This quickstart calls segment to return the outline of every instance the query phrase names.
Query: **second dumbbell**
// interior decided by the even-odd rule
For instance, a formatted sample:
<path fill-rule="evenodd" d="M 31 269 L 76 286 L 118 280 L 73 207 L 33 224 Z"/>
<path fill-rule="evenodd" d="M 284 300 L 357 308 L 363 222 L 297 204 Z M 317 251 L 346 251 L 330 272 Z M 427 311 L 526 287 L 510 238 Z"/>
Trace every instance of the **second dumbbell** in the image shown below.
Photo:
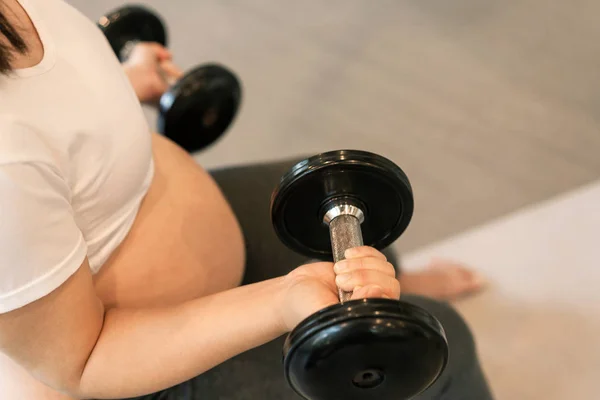
<path fill-rule="evenodd" d="M 198 66 L 189 71 L 181 78 L 175 82 L 170 82 L 171 87 L 160 99 L 158 107 L 159 113 L 157 127 L 159 132 L 190 152 L 199 151 L 211 145 L 225 133 L 235 118 L 241 103 L 242 91 L 240 81 L 234 73 L 220 64 L 211 63 Z M 167 46 L 167 34 L 164 22 L 154 11 L 142 6 L 127 6 L 115 10 L 105 15 L 98 21 L 98 25 L 103 32 L 114 51 L 121 61 L 126 60 L 136 44 L 142 42 L 153 42 Z"/>

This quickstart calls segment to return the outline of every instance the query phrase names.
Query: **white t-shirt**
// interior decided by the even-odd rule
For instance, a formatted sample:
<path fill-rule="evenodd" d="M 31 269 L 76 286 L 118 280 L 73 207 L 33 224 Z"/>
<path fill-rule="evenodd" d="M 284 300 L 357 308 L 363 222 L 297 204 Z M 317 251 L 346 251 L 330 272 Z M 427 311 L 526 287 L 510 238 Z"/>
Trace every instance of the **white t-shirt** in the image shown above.
<path fill-rule="evenodd" d="M 14 76 L 0 76 L 0 313 L 11 311 L 45 296 L 66 281 L 79 268 L 87 255 L 93 273 L 97 272 L 130 230 L 142 200 L 153 178 L 151 135 L 140 104 L 120 64 L 99 28 L 91 21 L 62 0 L 19 0 L 36 28 L 44 47 L 44 59 L 36 66 L 16 71 Z"/>

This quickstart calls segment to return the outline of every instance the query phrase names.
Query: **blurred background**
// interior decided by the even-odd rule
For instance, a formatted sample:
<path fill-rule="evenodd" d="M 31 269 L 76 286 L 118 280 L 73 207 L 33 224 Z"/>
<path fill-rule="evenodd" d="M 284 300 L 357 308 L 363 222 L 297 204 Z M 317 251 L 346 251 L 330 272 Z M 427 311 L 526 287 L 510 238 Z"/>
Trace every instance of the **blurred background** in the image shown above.
<path fill-rule="evenodd" d="M 398 242 L 408 268 L 417 268 L 434 255 L 469 263 L 490 279 L 489 290 L 455 304 L 474 331 L 486 373 L 498 399 L 589 399 L 598 397 L 600 365 L 600 212 L 600 3 L 593 0 L 453 0 L 333 0 L 327 1 L 243 0 L 155 0 L 138 2 L 153 7 L 168 23 L 170 47 L 177 63 L 185 69 L 210 61 L 220 62 L 237 73 L 244 86 L 243 106 L 233 126 L 217 144 L 194 156 L 206 168 L 303 156 L 334 149 L 349 148 L 373 151 L 392 159 L 405 170 L 414 188 L 416 209 L 412 224 Z M 67 0 L 94 21 L 124 1 Z M 146 112 L 152 127 L 156 116 L 151 109 Z"/>

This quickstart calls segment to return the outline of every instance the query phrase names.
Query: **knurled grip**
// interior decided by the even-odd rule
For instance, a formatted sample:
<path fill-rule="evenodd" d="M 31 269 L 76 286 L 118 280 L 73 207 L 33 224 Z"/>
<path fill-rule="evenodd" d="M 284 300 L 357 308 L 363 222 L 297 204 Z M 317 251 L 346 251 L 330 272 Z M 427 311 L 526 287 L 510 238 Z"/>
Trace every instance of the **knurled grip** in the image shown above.
<path fill-rule="evenodd" d="M 350 248 L 362 246 L 363 242 L 362 233 L 360 227 L 361 223 L 359 219 L 353 215 L 339 215 L 329 222 L 329 226 L 334 262 L 336 263 L 345 259 L 345 251 Z M 349 301 L 353 293 L 344 291 L 338 288 L 340 302 Z"/>

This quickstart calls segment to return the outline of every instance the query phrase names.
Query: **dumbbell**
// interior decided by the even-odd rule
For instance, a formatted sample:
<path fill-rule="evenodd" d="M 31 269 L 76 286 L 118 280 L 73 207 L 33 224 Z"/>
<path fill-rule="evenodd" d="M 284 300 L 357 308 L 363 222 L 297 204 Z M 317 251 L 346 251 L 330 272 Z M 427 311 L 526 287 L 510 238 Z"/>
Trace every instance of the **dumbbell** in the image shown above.
<path fill-rule="evenodd" d="M 448 355 L 448 345 L 443 327 L 435 317 L 422 308 L 402 301 L 386 299 L 349 300 L 352 294 L 340 291 L 340 303 L 324 309 L 310 316 L 293 329 L 286 338 L 283 350 L 283 363 L 286 379 L 294 391 L 308 400 L 354 399 L 369 400 L 393 400 L 408 399 L 424 391 L 435 382 L 446 366 Z M 310 258 L 339 261 L 344 259 L 345 249 L 364 245 L 383 249 L 397 239 L 407 228 L 412 217 L 414 205 L 410 182 L 402 170 L 387 158 L 368 152 L 352 150 L 339 150 L 316 155 L 298 163 L 284 174 L 271 196 L 271 222 L 280 240 L 291 249 Z"/>
<path fill-rule="evenodd" d="M 220 64 L 212 63 L 198 66 L 189 71 L 181 78 L 175 82 L 167 82 L 172 86 L 160 99 L 158 106 L 158 131 L 178 144 L 189 152 L 197 151 L 209 146 L 222 136 L 234 120 L 240 105 L 242 93 L 240 82 L 235 74 Z M 113 50 L 122 62 L 127 59 L 135 45 L 140 42 L 154 42 L 167 46 L 167 32 L 164 22 L 154 11 L 142 6 L 135 5 L 116 9 L 99 19 L 97 24 L 106 37 Z"/>

